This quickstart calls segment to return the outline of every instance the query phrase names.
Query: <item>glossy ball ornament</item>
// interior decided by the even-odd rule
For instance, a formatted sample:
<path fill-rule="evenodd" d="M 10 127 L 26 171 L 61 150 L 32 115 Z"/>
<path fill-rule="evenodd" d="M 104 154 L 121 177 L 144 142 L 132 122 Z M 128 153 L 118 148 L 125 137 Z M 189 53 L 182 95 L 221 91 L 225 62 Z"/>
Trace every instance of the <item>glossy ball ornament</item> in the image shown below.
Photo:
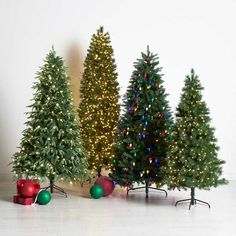
<path fill-rule="evenodd" d="M 35 188 L 33 184 L 30 184 L 29 183 L 22 185 L 22 186 L 20 190 L 21 196 L 25 198 L 31 198 L 35 196 Z"/>
<path fill-rule="evenodd" d="M 104 193 L 103 196 L 107 196 L 111 194 L 114 190 L 115 186 L 114 183 L 109 177 L 105 176 L 101 176 L 97 179 L 96 184 L 100 185 L 103 189 Z M 128 167 L 127 169 L 126 167 L 126 173 L 127 171 Z"/>
<path fill-rule="evenodd" d="M 44 190 L 43 190 L 41 191 L 40 191 L 37 197 L 37 202 L 41 205 L 45 205 L 49 203 L 51 199 L 51 195 L 48 191 Z"/>
<path fill-rule="evenodd" d="M 96 184 L 95 185 L 91 187 L 90 192 L 91 196 L 95 199 L 98 199 L 102 197 L 104 193 L 104 191 L 102 187 L 100 185 Z"/>

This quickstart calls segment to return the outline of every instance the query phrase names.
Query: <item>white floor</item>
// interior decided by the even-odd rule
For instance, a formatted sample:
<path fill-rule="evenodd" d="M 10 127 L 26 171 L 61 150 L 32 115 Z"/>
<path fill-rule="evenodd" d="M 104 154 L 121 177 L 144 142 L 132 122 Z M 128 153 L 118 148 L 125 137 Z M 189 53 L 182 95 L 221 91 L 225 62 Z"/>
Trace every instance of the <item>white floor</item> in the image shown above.
<path fill-rule="evenodd" d="M 113 236 L 117 235 L 128 236 L 173 236 L 171 235 L 180 236 L 236 236 L 236 181 L 231 181 L 229 185 L 208 191 L 197 191 L 197 198 L 207 201 L 211 204 L 211 209 L 202 205 L 193 206 L 190 212 L 187 205 L 174 206 L 174 202 L 179 199 L 189 197 L 189 192 L 168 191 L 168 196 L 166 199 L 162 193 L 152 192 L 147 202 L 143 191 L 130 192 L 130 197 L 127 199 L 125 190 L 116 189 L 111 196 L 97 200 L 91 199 L 88 194 L 89 187 L 80 188 L 76 191 L 68 190 L 69 196 L 67 199 L 59 195 L 55 194 L 49 205 L 43 206 L 36 205 L 32 206 L 25 206 L 11 203 L 12 196 L 15 192 L 15 185 L 11 183 L 4 183 L 0 184 L 0 236 L 88 236 Z"/>

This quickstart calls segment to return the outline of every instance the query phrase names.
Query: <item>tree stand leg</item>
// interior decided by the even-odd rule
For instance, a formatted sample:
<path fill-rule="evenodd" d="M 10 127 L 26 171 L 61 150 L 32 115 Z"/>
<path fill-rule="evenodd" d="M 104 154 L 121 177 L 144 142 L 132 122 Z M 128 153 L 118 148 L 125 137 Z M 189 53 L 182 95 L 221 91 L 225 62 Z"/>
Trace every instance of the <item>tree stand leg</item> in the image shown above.
<path fill-rule="evenodd" d="M 50 189 L 50 192 L 53 193 L 54 193 L 54 190 L 56 190 L 60 193 L 65 195 L 66 199 L 67 198 L 67 194 L 64 190 L 64 189 L 54 184 L 54 180 L 52 179 L 48 180 L 50 181 L 50 185 L 44 188 L 41 188 L 45 190 Z"/>
<path fill-rule="evenodd" d="M 187 199 L 180 200 L 175 203 L 175 205 L 176 207 L 179 203 L 184 202 L 190 201 L 189 208 L 190 211 L 192 205 L 197 205 L 197 201 L 198 202 L 202 203 L 206 205 L 210 208 L 210 204 L 206 202 L 195 198 L 195 188 L 192 187 L 191 190 L 191 198 Z"/>
<path fill-rule="evenodd" d="M 98 177 L 102 176 L 101 175 L 101 167 L 99 167 L 97 171 Z"/>
<path fill-rule="evenodd" d="M 145 185 L 146 199 L 148 199 L 148 183 L 147 181 Z"/>
<path fill-rule="evenodd" d="M 141 189 L 145 189 L 146 196 L 146 200 L 148 197 L 149 189 L 160 191 L 165 193 L 166 198 L 167 196 L 167 191 L 163 189 L 156 188 L 149 186 L 149 182 L 147 181 L 145 184 L 145 186 L 133 188 L 134 187 L 128 188 L 127 193 L 127 197 L 129 193 L 129 191 L 134 190 Z"/>

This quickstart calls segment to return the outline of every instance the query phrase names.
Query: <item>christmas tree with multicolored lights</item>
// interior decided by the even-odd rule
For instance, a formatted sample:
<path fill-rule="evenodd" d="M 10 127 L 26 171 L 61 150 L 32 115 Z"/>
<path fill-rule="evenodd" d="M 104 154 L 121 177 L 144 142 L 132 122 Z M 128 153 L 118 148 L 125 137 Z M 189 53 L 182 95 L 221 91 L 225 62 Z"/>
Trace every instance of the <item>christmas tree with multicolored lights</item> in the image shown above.
<path fill-rule="evenodd" d="M 113 55 L 113 50 L 110 41 L 110 37 L 108 33 L 104 33 L 102 26 L 97 31 L 97 33 L 92 36 L 91 43 L 85 60 L 83 78 L 81 82 L 81 102 L 79 106 L 78 113 L 81 124 L 81 137 L 82 135 L 84 145 L 90 157 L 89 161 L 90 169 L 95 170 L 100 176 L 102 168 L 109 169 L 110 167 L 111 161 L 114 157 L 114 133 L 117 127 L 119 117 L 120 107 L 118 103 L 119 97 L 119 88 L 117 78 L 116 66 Z"/>
<path fill-rule="evenodd" d="M 26 124 L 26 128 L 23 132 L 23 136 L 20 144 L 20 148 L 19 152 L 15 153 L 13 160 L 13 171 L 18 177 L 35 178 L 47 177 L 50 181 L 52 191 L 54 185 L 54 181 L 64 179 L 83 182 L 90 178 L 90 174 L 88 170 L 88 156 L 82 144 L 80 136 L 79 125 L 73 105 L 71 92 L 68 86 L 69 77 L 66 74 L 66 69 L 62 58 L 57 55 L 53 48 L 47 56 L 44 64 L 37 74 L 37 80 L 34 84 L 33 88 L 35 92 L 32 105 L 29 106 L 31 110 L 27 113 L 28 117 Z"/>
<path fill-rule="evenodd" d="M 127 92 L 124 101 L 124 112 L 119 123 L 117 134 L 117 143 L 115 147 L 116 155 L 113 161 L 113 167 L 110 176 L 117 184 L 126 187 L 131 187 L 136 182 L 147 184 L 155 182 L 158 187 L 164 185 L 164 180 L 165 174 L 162 170 L 166 163 L 166 157 L 170 139 L 170 135 L 172 123 L 170 108 L 166 99 L 167 95 L 163 86 L 162 74 L 157 55 L 152 54 L 148 49 L 146 53 L 142 53 L 142 57 L 134 63 L 135 70 L 133 72 Z"/>
<path fill-rule="evenodd" d="M 211 127 L 210 122 L 209 111 L 204 100 L 203 102 L 201 92 L 203 89 L 197 76 L 193 70 L 191 70 L 191 74 L 186 76 L 185 83 L 177 110 L 176 118 L 176 122 L 173 128 L 172 140 L 168 154 L 167 163 L 167 167 L 162 170 L 166 172 L 166 182 L 169 188 L 175 188 L 182 189 L 191 188 L 191 199 L 186 199 L 190 201 L 190 206 L 196 203 L 195 194 L 195 188 L 204 189 L 208 190 L 211 187 L 216 187 L 221 184 L 225 184 L 227 181 L 221 177 L 222 173 L 222 165 L 224 161 L 217 158 L 217 154 L 218 150 L 217 141 L 214 135 L 214 128 Z"/>

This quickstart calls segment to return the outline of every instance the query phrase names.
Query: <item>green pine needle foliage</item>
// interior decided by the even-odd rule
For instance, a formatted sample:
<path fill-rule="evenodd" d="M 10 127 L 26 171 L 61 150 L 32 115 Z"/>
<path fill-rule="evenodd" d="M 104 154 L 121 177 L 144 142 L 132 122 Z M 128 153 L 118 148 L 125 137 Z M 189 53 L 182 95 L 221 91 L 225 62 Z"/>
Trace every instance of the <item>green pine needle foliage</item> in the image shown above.
<path fill-rule="evenodd" d="M 79 106 L 78 113 L 81 124 L 81 133 L 85 147 L 90 157 L 89 162 L 91 170 L 94 170 L 100 174 L 102 168 L 110 169 L 111 160 L 114 156 L 114 135 L 117 125 L 119 117 L 120 107 L 118 103 L 119 97 L 119 87 L 117 79 L 117 75 L 115 61 L 113 57 L 113 50 L 110 41 L 110 37 L 108 33 L 104 33 L 101 26 L 97 31 L 97 33 L 92 35 L 91 43 L 88 50 L 84 65 L 84 69 L 83 78 L 81 82 L 81 102 Z"/>
<path fill-rule="evenodd" d="M 35 91 L 32 105 L 29 106 L 31 111 L 27 112 L 27 116 L 26 128 L 23 132 L 23 137 L 21 141 L 19 152 L 15 153 L 12 163 L 14 173 L 20 177 L 22 175 L 28 178 L 34 178 L 47 177 L 50 179 L 55 179 L 59 178 L 82 182 L 90 178 L 90 174 L 87 169 L 88 165 L 88 157 L 81 143 L 79 128 L 79 124 L 76 118 L 72 100 L 72 96 L 68 86 L 69 84 L 69 78 L 66 74 L 66 69 L 62 58 L 56 55 L 56 53 L 53 49 L 47 56 L 44 64 L 37 74 L 37 80 L 34 84 L 33 88 Z"/>
<path fill-rule="evenodd" d="M 134 63 L 135 70 L 133 72 L 127 92 L 124 99 L 124 112 L 119 123 L 117 134 L 117 143 L 115 147 L 116 155 L 113 161 L 113 167 L 110 177 L 120 185 L 124 187 L 130 187 L 134 182 L 143 183 L 148 182 L 150 183 L 155 182 L 159 186 L 164 185 L 164 178 L 165 174 L 162 167 L 166 165 L 166 157 L 169 144 L 172 123 L 170 108 L 168 104 L 167 97 L 163 84 L 161 69 L 157 55 L 152 54 L 148 48 L 147 53 L 142 53 L 142 57 Z"/>
<path fill-rule="evenodd" d="M 167 160 L 168 165 L 167 169 L 166 182 L 169 188 L 196 188 L 208 190 L 211 186 L 217 187 L 218 185 L 228 183 L 225 179 L 221 178 L 222 172 L 222 165 L 224 161 L 217 158 L 217 153 L 219 148 L 217 145 L 217 141 L 214 135 L 214 128 L 211 127 L 210 122 L 209 111 L 205 103 L 202 99 L 201 90 L 203 90 L 197 75 L 195 74 L 194 70 L 191 70 L 191 74 L 186 76 L 185 83 L 182 92 L 180 102 L 177 109 L 176 120 L 173 130 L 172 140 Z"/>

